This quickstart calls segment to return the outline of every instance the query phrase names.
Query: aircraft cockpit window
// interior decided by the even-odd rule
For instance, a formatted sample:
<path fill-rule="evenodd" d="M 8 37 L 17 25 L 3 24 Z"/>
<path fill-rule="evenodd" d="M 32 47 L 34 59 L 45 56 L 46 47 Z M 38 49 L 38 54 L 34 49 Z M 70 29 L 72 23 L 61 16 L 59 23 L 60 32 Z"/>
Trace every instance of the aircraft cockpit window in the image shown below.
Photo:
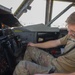
<path fill-rule="evenodd" d="M 24 10 L 24 13 L 18 18 L 21 24 L 25 26 L 30 25 L 38 24 L 42 23 L 45 24 L 46 10 L 46 0 L 29 0 L 32 1 L 30 5 L 27 9 L 28 10 Z M 51 27 L 65 28 L 65 24 L 66 26 L 65 21 L 69 14 L 70 15 L 73 11 L 74 13 L 75 7 L 75 6 L 73 6 L 63 14 L 51 24 Z M 72 4 L 72 2 L 60 1 L 53 1 L 52 17 L 52 19 L 56 16 L 71 4 Z M 10 11 L 14 14 L 17 9 L 23 1 L 24 0 L 18 0 L 14 1 L 16 0 L 10 1 L 9 2 L 6 0 L 0 0 L 0 4 L 12 10 Z"/>
<path fill-rule="evenodd" d="M 71 7 L 58 18 L 51 24 L 51 27 L 66 28 L 66 22 L 65 21 L 70 14 L 75 11 L 75 6 L 73 6 Z M 53 7 L 52 18 L 53 19 L 55 17 L 61 12 L 65 9 L 70 5 L 73 3 L 71 2 L 64 2 L 58 1 L 54 1 Z"/>

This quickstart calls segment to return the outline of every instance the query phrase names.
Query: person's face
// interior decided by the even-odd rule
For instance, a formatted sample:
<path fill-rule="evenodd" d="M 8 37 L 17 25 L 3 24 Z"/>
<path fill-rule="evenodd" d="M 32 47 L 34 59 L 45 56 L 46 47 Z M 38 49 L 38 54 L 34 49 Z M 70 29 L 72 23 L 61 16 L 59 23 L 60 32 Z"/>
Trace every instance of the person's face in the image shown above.
<path fill-rule="evenodd" d="M 68 35 L 70 35 L 70 37 L 75 39 L 75 25 L 69 24 L 68 25 L 67 29 L 68 31 Z"/>

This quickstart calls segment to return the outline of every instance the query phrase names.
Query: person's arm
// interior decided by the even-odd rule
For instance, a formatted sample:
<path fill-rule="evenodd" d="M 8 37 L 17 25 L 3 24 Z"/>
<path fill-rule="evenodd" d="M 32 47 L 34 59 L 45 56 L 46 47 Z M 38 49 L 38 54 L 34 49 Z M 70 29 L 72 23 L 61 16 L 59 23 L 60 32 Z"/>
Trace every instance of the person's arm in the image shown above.
<path fill-rule="evenodd" d="M 51 40 L 53 41 L 49 41 L 41 43 L 28 43 L 29 47 L 30 46 L 41 48 L 49 48 L 56 47 L 60 45 L 61 45 L 61 44 L 60 40 Z"/>

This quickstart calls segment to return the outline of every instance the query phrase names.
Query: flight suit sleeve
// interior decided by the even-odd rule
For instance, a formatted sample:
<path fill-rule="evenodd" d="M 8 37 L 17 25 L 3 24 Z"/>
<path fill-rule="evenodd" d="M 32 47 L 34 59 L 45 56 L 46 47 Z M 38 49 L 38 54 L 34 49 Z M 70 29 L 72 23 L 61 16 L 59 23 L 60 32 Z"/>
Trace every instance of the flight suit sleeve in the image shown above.
<path fill-rule="evenodd" d="M 67 43 L 67 41 L 69 37 L 69 35 L 67 35 L 59 39 L 61 43 L 61 45 L 66 45 Z"/>

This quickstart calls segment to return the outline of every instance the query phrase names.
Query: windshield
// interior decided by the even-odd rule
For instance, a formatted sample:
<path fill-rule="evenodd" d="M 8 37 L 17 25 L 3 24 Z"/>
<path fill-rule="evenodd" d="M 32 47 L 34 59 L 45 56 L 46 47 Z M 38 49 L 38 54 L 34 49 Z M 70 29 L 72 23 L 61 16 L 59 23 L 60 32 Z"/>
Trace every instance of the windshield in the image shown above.
<path fill-rule="evenodd" d="M 31 5 L 31 10 L 27 10 L 27 12 L 22 14 L 22 15 L 19 19 L 19 20 L 21 23 L 21 24 L 25 26 L 30 25 L 40 24 L 41 23 L 45 24 L 45 20 L 46 6 L 46 0 L 35 0 L 31 3 L 30 7 Z M 74 6 L 72 7 L 60 17 L 55 21 L 51 24 L 51 27 L 54 27 L 65 28 L 65 24 L 66 26 L 65 22 L 66 18 L 73 12 L 74 12 L 75 7 Z M 0 0 L 0 4 L 12 10 L 12 13 L 14 13 L 20 5 L 21 4 L 23 0 L 8 0 L 10 1 L 6 0 Z M 70 4 L 72 3 L 70 2 L 64 2 L 58 1 L 54 1 L 53 5 L 52 18 L 52 19 L 57 15 L 63 10 Z"/>

